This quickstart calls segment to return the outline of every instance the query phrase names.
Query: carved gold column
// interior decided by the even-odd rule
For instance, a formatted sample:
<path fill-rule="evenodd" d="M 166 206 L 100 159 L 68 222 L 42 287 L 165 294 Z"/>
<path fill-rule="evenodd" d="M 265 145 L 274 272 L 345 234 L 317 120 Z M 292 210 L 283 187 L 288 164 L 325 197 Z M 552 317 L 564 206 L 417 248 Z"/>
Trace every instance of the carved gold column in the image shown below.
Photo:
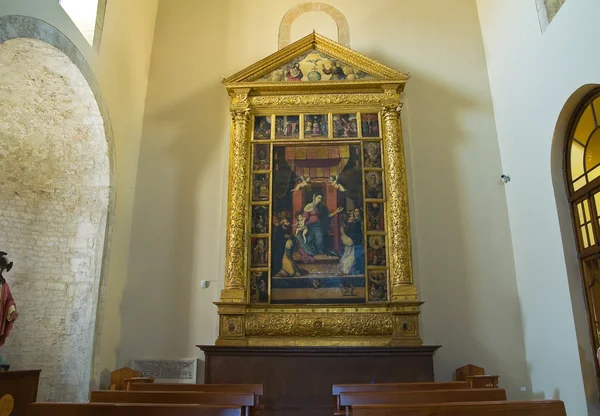
<path fill-rule="evenodd" d="M 226 254 L 225 287 L 221 294 L 221 302 L 232 303 L 244 303 L 246 296 L 245 281 L 247 267 L 246 226 L 249 199 L 247 181 L 250 174 L 249 168 L 250 150 L 249 138 L 250 110 L 248 97 L 249 89 L 241 89 L 235 91 L 231 104 L 232 130 L 230 146 L 229 169 L 229 190 L 228 211 L 226 235 Z"/>
<path fill-rule="evenodd" d="M 413 283 L 411 256 L 411 244 L 406 172 L 402 130 L 400 116 L 401 103 L 400 102 L 399 85 L 385 85 L 384 90 L 384 95 L 382 116 L 384 131 L 384 140 L 386 145 L 387 179 L 388 204 L 389 242 L 391 297 L 392 302 L 416 300 L 417 296 L 416 288 Z"/>

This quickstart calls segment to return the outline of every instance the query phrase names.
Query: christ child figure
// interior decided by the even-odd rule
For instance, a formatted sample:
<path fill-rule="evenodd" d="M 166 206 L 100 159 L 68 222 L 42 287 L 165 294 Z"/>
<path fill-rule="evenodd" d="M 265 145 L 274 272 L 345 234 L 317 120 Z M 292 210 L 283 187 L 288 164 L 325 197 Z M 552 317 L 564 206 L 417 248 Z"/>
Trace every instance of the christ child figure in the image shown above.
<path fill-rule="evenodd" d="M 297 217 L 297 223 L 295 224 L 296 228 L 295 236 L 297 236 L 301 234 L 304 241 L 306 244 L 306 238 L 308 231 L 308 229 L 306 223 L 306 219 L 302 214 L 298 214 Z"/>

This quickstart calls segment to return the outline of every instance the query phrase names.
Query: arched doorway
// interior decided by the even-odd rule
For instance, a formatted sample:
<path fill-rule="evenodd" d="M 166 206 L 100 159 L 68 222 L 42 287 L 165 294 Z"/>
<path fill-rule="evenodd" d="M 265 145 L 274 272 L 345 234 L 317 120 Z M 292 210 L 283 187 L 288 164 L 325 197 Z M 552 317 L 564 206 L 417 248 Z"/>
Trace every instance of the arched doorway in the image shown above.
<path fill-rule="evenodd" d="M 42 40 L 20 37 L 0 43 L 0 151 L 2 155 L 0 170 L 0 245 L 16 264 L 8 279 L 20 313 L 20 317 L 1 353 L 13 368 L 42 368 L 38 401 L 81 401 L 87 398 L 92 369 L 97 313 L 103 265 L 106 253 L 111 208 L 114 200 L 114 189 L 112 175 L 110 129 L 88 81 L 70 56 Z"/>
<path fill-rule="evenodd" d="M 567 139 L 565 143 L 564 158 L 564 172 L 573 228 L 575 233 L 578 259 L 579 259 L 592 349 L 596 351 L 600 346 L 600 89 L 595 89 L 584 97 L 576 108 L 567 129 Z M 600 374 L 600 368 L 596 359 L 594 363 L 597 380 Z"/>

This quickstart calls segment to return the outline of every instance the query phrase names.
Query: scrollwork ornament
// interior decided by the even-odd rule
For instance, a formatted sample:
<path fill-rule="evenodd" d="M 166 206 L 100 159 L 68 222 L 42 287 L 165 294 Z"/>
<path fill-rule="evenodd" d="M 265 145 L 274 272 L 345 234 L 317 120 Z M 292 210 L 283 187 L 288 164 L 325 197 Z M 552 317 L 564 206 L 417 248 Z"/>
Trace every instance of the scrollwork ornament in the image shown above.
<path fill-rule="evenodd" d="M 390 220 L 390 250 L 391 266 L 390 274 L 393 296 L 395 287 L 412 283 L 411 255 L 407 187 L 405 169 L 404 150 L 399 113 L 401 106 L 393 97 L 383 108 L 382 116 L 385 129 L 385 137 L 387 148 L 388 186 Z"/>
<path fill-rule="evenodd" d="M 297 337 L 324 337 L 363 336 L 384 336 L 392 334 L 392 319 L 390 314 L 353 314 L 343 313 L 318 315 L 312 314 L 286 314 L 247 314 L 245 322 L 245 336 L 254 336 L 265 337 L 274 336 Z"/>
<path fill-rule="evenodd" d="M 363 93 L 359 94 L 326 94 L 304 95 L 259 96 L 250 97 L 250 104 L 254 107 L 276 107 L 319 106 L 344 105 L 366 105 L 371 104 L 378 105 L 382 104 L 383 94 L 379 93 Z"/>

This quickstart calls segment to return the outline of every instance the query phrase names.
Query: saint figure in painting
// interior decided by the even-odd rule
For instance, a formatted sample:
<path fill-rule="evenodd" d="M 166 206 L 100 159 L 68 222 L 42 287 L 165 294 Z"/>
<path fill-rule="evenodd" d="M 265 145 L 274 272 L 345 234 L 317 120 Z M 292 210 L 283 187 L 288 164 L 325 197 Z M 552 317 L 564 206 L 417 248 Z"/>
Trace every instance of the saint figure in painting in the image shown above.
<path fill-rule="evenodd" d="M 331 75 L 330 80 L 344 80 L 346 79 L 346 75 L 341 67 L 342 66 L 338 66 L 338 62 L 331 60 L 330 63 L 330 67 L 329 69 L 324 66 L 326 65 L 322 65 L 322 72 L 328 75 Z"/>
<path fill-rule="evenodd" d="M 287 81 L 298 82 L 302 80 L 303 76 L 303 72 L 301 71 L 299 63 L 294 63 L 291 67 L 286 73 L 286 75 Z"/>

